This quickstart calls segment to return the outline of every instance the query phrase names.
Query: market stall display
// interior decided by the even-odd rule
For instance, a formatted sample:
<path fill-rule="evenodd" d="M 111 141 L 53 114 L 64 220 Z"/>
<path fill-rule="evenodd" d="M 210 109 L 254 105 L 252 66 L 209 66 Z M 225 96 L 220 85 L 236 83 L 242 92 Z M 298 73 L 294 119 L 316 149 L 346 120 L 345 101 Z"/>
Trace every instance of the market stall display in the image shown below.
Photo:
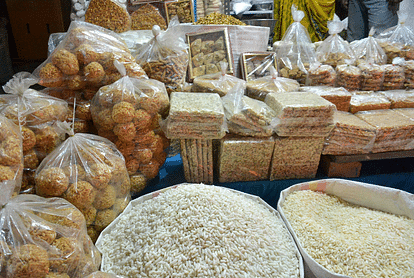
<path fill-rule="evenodd" d="M 351 113 L 342 111 L 336 111 L 334 114 L 334 120 L 335 126 L 331 133 L 325 138 L 322 154 L 327 155 L 346 155 L 368 153 L 371 151 L 375 140 L 376 132 L 376 128 Z"/>
<path fill-rule="evenodd" d="M 302 86 L 299 91 L 307 92 L 316 94 L 331 102 L 336 106 L 336 110 L 348 112 L 350 106 L 350 102 L 352 95 L 349 91 L 342 87 L 320 86 Z"/>
<path fill-rule="evenodd" d="M 221 187 L 198 184 L 180 184 L 170 188 L 143 196 L 133 201 L 113 225 L 105 230 L 98 240 L 97 245 L 103 256 L 103 262 L 101 270 L 127 276 L 145 275 L 149 277 L 170 277 L 170 270 L 179 275 L 189 276 L 196 272 L 202 276 L 219 276 L 224 272 L 231 276 L 247 275 L 251 277 L 257 276 L 288 277 L 303 277 L 303 267 L 295 246 L 288 232 L 276 211 L 268 207 L 261 199 Z"/>
<path fill-rule="evenodd" d="M 44 159 L 37 169 L 35 174 L 36 194 L 45 197 L 62 197 L 78 208 L 85 218 L 88 234 L 94 242 L 101 231 L 113 221 L 123 210 L 127 205 L 130 199 L 130 181 L 124 158 L 115 145 L 105 138 L 90 134 L 78 133 L 74 134 L 69 129 L 70 137 Z"/>

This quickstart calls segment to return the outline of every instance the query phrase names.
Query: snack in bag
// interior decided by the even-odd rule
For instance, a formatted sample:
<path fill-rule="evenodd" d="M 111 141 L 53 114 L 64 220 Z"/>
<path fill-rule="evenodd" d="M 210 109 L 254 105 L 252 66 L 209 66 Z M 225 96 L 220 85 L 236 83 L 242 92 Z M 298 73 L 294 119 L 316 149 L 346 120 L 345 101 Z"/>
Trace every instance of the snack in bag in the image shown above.
<path fill-rule="evenodd" d="M 350 45 L 356 56 L 356 62 L 359 66 L 360 63 L 372 63 L 380 65 L 387 63 L 387 56 L 377 40 L 373 37 L 375 33 L 375 29 L 376 28 L 372 27 L 367 38 L 362 39 L 353 41 Z"/>
<path fill-rule="evenodd" d="M 91 134 L 75 133 L 68 127 L 68 123 L 57 123 L 59 127 L 69 133 L 70 137 L 44 159 L 37 169 L 35 175 L 36 193 L 43 197 L 59 197 L 64 198 L 80 210 L 85 218 L 89 236 L 95 241 L 102 230 L 107 226 L 123 211 L 130 199 L 130 181 L 126 167 L 124 158 L 113 143 L 102 137 Z"/>
<path fill-rule="evenodd" d="M 120 4 L 125 1 L 117 0 L 91 0 L 85 14 L 85 21 L 95 25 L 97 25 L 118 33 L 124 32 L 130 30 L 131 26 L 131 18 L 126 8 L 127 6 Z"/>

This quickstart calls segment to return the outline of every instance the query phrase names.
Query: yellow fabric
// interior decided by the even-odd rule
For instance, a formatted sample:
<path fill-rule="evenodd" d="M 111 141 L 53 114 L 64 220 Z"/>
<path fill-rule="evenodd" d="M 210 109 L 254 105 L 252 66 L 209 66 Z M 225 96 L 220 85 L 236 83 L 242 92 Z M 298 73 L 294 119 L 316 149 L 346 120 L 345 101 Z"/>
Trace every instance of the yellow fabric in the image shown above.
<path fill-rule="evenodd" d="M 277 20 L 274 31 L 275 32 L 274 41 L 278 41 L 282 39 L 284 34 L 289 26 L 293 23 L 293 20 L 291 12 L 291 8 L 292 4 L 296 4 L 297 8 L 305 13 L 305 16 L 300 23 L 305 26 L 309 33 L 312 42 L 323 40 L 329 35 L 328 33 L 327 22 L 333 19 L 335 11 L 335 0 L 274 0 L 274 18 Z"/>

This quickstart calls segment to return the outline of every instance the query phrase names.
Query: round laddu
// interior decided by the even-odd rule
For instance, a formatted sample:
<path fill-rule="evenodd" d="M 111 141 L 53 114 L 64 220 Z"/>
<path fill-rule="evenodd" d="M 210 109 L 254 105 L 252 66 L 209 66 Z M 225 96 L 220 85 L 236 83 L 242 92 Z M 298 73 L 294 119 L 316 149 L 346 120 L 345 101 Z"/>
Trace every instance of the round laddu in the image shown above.
<path fill-rule="evenodd" d="M 64 273 L 64 272 L 68 273 L 76 269 L 78 263 L 81 257 L 82 253 L 82 248 L 80 244 L 76 238 L 61 237 L 53 242 L 51 252 L 49 252 L 50 256 L 49 260 L 50 264 L 50 268 L 54 271 Z"/>
<path fill-rule="evenodd" d="M 67 78 L 65 83 L 68 88 L 72 90 L 78 90 L 83 89 L 86 85 L 85 78 L 80 75 L 76 74 L 75 75 L 71 75 Z"/>
<path fill-rule="evenodd" d="M 34 149 L 29 150 L 24 156 L 24 168 L 35 169 L 37 168 L 39 164 L 39 160 L 37 155 Z"/>
<path fill-rule="evenodd" d="M 57 167 L 52 167 L 41 170 L 35 179 L 36 187 L 36 191 L 38 195 L 46 197 L 50 197 L 54 196 L 57 197 L 62 195 L 67 189 L 69 185 L 69 180 L 62 169 Z"/>
<path fill-rule="evenodd" d="M 138 161 L 132 157 L 127 157 L 126 160 L 126 168 L 128 172 L 129 175 L 135 174 L 138 170 L 140 166 L 140 165 L 139 161 Z"/>
<path fill-rule="evenodd" d="M 67 190 L 64 194 L 63 197 L 78 208 L 79 209 L 86 208 L 91 206 L 95 198 L 97 191 L 89 182 L 83 181 L 79 181 L 75 183 L 74 183 L 69 186 Z"/>
<path fill-rule="evenodd" d="M 63 84 L 64 80 L 63 73 L 55 66 L 51 63 L 48 63 L 40 69 L 39 75 L 40 79 L 39 84 L 46 87 L 59 87 Z"/>
<path fill-rule="evenodd" d="M 10 136 L 4 140 L 3 141 L 0 145 L 0 164 L 2 165 L 11 166 L 18 165 L 22 163 L 23 159 L 22 155 L 21 142 L 18 138 Z"/>
<path fill-rule="evenodd" d="M 130 141 L 128 142 L 126 142 L 118 140 L 114 142 L 120 152 L 123 154 L 121 155 L 127 156 L 132 155 L 133 152 L 135 148 L 135 143 Z"/>
<path fill-rule="evenodd" d="M 54 105 L 50 105 L 52 104 L 45 102 L 47 103 L 39 103 L 39 108 L 31 113 L 26 117 L 27 121 L 31 126 L 35 125 L 39 125 L 48 122 L 53 121 L 59 119 L 56 117 L 60 115 L 55 112 L 57 112 Z"/>
<path fill-rule="evenodd" d="M 142 191 L 146 186 L 147 182 L 147 180 L 145 176 L 141 174 L 137 174 L 130 177 L 131 183 L 131 191 L 134 193 L 138 193 Z"/>
<path fill-rule="evenodd" d="M 99 189 L 103 189 L 107 187 L 112 175 L 111 167 L 103 163 L 94 163 L 90 168 L 86 170 L 87 178 L 87 179 L 95 188 Z"/>
<path fill-rule="evenodd" d="M 120 213 L 126 208 L 130 201 L 129 198 L 117 198 L 112 208 L 115 212 L 119 214 Z"/>
<path fill-rule="evenodd" d="M 14 180 L 15 174 L 15 173 L 10 167 L 6 166 L 0 165 L 0 182 L 1 182 L 9 180 Z"/>
<path fill-rule="evenodd" d="M 34 132 L 30 129 L 24 126 L 22 126 L 21 129 L 23 144 L 23 152 L 25 153 L 32 149 L 35 146 L 36 142 L 36 138 Z"/>
<path fill-rule="evenodd" d="M 151 125 L 153 120 L 151 115 L 146 111 L 143 109 L 139 109 L 135 111 L 133 120 L 134 126 L 135 126 L 137 130 L 141 130 L 148 129 Z"/>
<path fill-rule="evenodd" d="M 32 278 L 44 278 L 49 271 L 49 257 L 47 251 L 41 247 L 33 244 L 25 244 L 13 250 L 13 253 L 8 262 L 7 267 L 7 277 Z"/>
<path fill-rule="evenodd" d="M 81 45 L 75 49 L 75 53 L 78 60 L 81 65 L 86 65 L 92 62 L 97 61 L 99 57 L 99 53 L 97 53 L 93 47 L 89 44 L 85 44 L 87 43 Z"/>
<path fill-rule="evenodd" d="M 117 180 L 113 183 L 114 185 L 117 190 L 117 197 L 123 197 L 128 195 L 131 189 L 131 185 L 130 178 L 127 171 L 126 173 L 126 170 L 124 175 L 119 175 Z"/>
<path fill-rule="evenodd" d="M 114 129 L 113 130 L 114 134 L 117 135 L 119 140 L 122 141 L 132 141 L 136 135 L 136 130 L 134 124 L 131 122 L 128 123 L 115 125 Z"/>
<path fill-rule="evenodd" d="M 95 125 L 97 125 L 97 128 L 100 129 L 109 131 L 113 129 L 115 125 L 115 123 L 112 118 L 112 110 L 108 108 L 108 109 L 101 110 L 97 116 L 97 121 L 94 121 Z"/>
<path fill-rule="evenodd" d="M 116 198 L 116 191 L 115 187 L 111 186 L 109 186 L 104 189 L 99 191 L 96 196 L 93 205 L 96 209 L 100 210 L 107 209 L 111 207 L 112 207 L 115 202 Z"/>
<path fill-rule="evenodd" d="M 75 114 L 76 118 L 89 121 L 92 120 L 92 116 L 91 111 L 90 109 L 91 105 L 90 101 L 83 101 L 78 103 L 77 104 Z"/>
<path fill-rule="evenodd" d="M 63 170 L 65 174 L 69 179 L 70 182 L 72 183 L 76 181 L 82 181 L 86 179 L 86 173 L 84 169 L 81 165 L 77 164 L 72 164 L 63 168 Z"/>
<path fill-rule="evenodd" d="M 36 138 L 36 145 L 35 147 L 37 151 L 46 154 L 50 153 L 62 140 L 62 139 L 56 131 L 52 126 L 45 126 L 35 132 Z"/>
<path fill-rule="evenodd" d="M 150 161 L 150 163 L 144 165 L 140 165 L 140 169 L 139 169 L 144 176 L 148 179 L 152 179 L 156 177 L 157 176 L 159 171 L 160 165 L 157 160 L 154 159 Z"/>
<path fill-rule="evenodd" d="M 86 224 L 88 226 L 93 224 L 95 220 L 97 211 L 93 206 L 89 206 L 91 207 L 86 207 L 82 209 L 80 209 L 85 218 Z"/>
<path fill-rule="evenodd" d="M 123 101 L 114 105 L 112 109 L 112 119 L 113 119 L 115 123 L 120 124 L 131 122 L 134 117 L 135 110 L 132 104 L 128 102 Z"/>
<path fill-rule="evenodd" d="M 70 278 L 70 276 L 69 275 L 65 273 L 50 272 L 44 277 L 47 278 Z"/>
<path fill-rule="evenodd" d="M 41 213 L 39 216 L 47 221 L 60 225 L 77 229 L 81 229 L 85 223 L 85 219 L 83 215 L 79 210 L 74 207 L 69 207 L 61 209 L 60 209 L 55 212 L 55 214 L 51 214 Z"/>
<path fill-rule="evenodd" d="M 57 234 L 55 230 L 50 227 L 50 226 L 51 225 L 46 222 L 33 222 L 29 224 L 31 225 L 28 229 L 30 235 L 31 235 L 32 239 L 39 241 L 39 240 L 44 241 L 49 244 L 49 245 L 53 243 L 56 238 Z"/>
<path fill-rule="evenodd" d="M 67 50 L 63 49 L 62 49 L 53 54 L 53 55 L 51 59 L 53 64 L 54 65 L 61 70 L 64 74 L 71 75 L 77 74 L 79 71 L 79 64 L 77 59 L 75 55 Z"/>
<path fill-rule="evenodd" d="M 96 62 L 90 62 L 84 69 L 84 74 L 87 81 L 93 83 L 98 83 L 102 81 L 105 75 L 105 73 L 104 69 L 100 63 Z"/>
<path fill-rule="evenodd" d="M 135 107 L 138 103 L 138 100 L 136 94 L 133 92 L 127 87 L 123 86 L 122 88 L 112 88 L 113 97 L 112 102 L 112 104 L 116 104 L 122 102 L 127 102 L 131 104 Z"/>
<path fill-rule="evenodd" d="M 133 153 L 133 156 L 140 162 L 138 163 L 144 164 L 148 164 L 151 160 L 153 157 L 153 152 L 149 149 L 145 148 L 145 149 L 136 148 Z"/>
<path fill-rule="evenodd" d="M 93 242 L 97 242 L 96 241 L 99 236 L 99 232 L 93 227 L 95 226 L 88 226 L 87 229 L 87 233 L 89 237 L 90 237 Z"/>
<path fill-rule="evenodd" d="M 98 211 L 95 222 L 95 227 L 97 231 L 101 231 L 106 227 L 112 222 L 114 221 L 117 216 L 117 214 L 114 210 L 110 209 L 106 209 L 104 210 Z"/>

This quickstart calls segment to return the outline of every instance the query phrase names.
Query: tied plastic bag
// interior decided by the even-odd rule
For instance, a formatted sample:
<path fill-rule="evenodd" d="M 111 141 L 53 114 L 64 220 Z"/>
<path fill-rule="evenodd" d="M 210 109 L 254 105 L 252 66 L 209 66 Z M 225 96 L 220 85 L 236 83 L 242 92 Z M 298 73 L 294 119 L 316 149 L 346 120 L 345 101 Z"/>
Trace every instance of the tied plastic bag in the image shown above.
<path fill-rule="evenodd" d="M 38 165 L 44 157 L 60 144 L 65 138 L 63 133 L 55 129 L 53 125 L 54 121 L 61 121 L 65 120 L 69 112 L 68 106 L 66 102 L 39 92 L 29 87 L 37 83 L 37 79 L 29 73 L 25 72 L 20 72 L 15 75 L 3 88 L 6 94 L 0 96 L 0 114 L 9 119 L 13 120 L 15 124 L 20 125 L 23 141 L 22 146 L 24 158 L 24 171 L 22 185 L 22 193 L 34 193 L 34 172 Z"/>
<path fill-rule="evenodd" d="M 384 50 L 387 56 L 387 63 L 391 64 L 393 59 L 397 57 L 404 58 L 408 60 L 414 60 L 414 30 L 410 26 L 405 23 L 409 15 L 406 11 L 401 10 L 397 12 L 399 21 L 397 25 L 389 28 L 384 31 L 377 36 L 380 45 Z"/>
<path fill-rule="evenodd" d="M 343 30 L 344 26 L 343 22 L 334 20 L 332 21 L 328 21 L 328 27 L 330 36 L 323 41 L 316 51 L 316 56 L 318 61 L 323 64 L 327 64 L 335 67 L 338 65 L 347 64 L 351 65 L 355 63 L 356 59 L 355 54 L 348 43 L 338 35 Z"/>
<path fill-rule="evenodd" d="M 377 41 L 373 36 L 375 33 L 375 29 L 376 28 L 372 27 L 369 33 L 368 37 L 363 39 L 354 41 L 350 44 L 356 56 L 356 62 L 358 65 L 362 63 L 372 63 L 380 65 L 387 63 L 387 56 L 382 48 Z"/>
<path fill-rule="evenodd" d="M 328 65 L 324 65 L 318 62 L 311 64 L 309 68 L 308 80 L 309 86 L 334 86 L 336 82 L 336 72 L 334 68 L 332 66 Z"/>
<path fill-rule="evenodd" d="M 308 32 L 304 26 L 300 22 L 305 16 L 304 12 L 297 9 L 297 7 L 293 4 L 291 8 L 291 11 L 294 22 L 288 28 L 282 39 L 282 43 L 276 48 L 278 67 L 280 76 L 297 80 L 300 84 L 304 85 L 306 83 L 309 67 L 313 63 L 317 62 L 315 51 Z"/>
<path fill-rule="evenodd" d="M 118 33 L 124 32 L 130 30 L 131 26 L 131 18 L 126 8 L 125 1 L 119 0 L 91 0 L 85 14 L 85 21 L 90 23 L 96 25 L 100 26 Z"/>
<path fill-rule="evenodd" d="M 142 47 L 136 57 L 136 61 L 142 66 L 149 78 L 157 80 L 165 84 L 168 94 L 174 91 L 180 91 L 185 81 L 186 73 L 189 59 L 188 56 L 187 45 L 181 37 L 176 32 L 172 27 L 178 23 L 178 19 L 175 15 L 166 31 L 161 31 L 159 26 L 155 25 L 152 30 L 155 37 Z"/>
<path fill-rule="evenodd" d="M 121 276 L 105 272 L 99 271 L 97 271 L 83 278 L 121 278 L 124 276 Z"/>
<path fill-rule="evenodd" d="M 123 40 L 115 33 L 109 30 L 89 23 L 77 21 L 73 21 L 70 25 L 67 33 L 65 37 L 48 58 L 34 70 L 33 74 L 40 79 L 38 84 L 48 87 L 96 92 L 100 87 L 112 83 L 122 77 L 114 66 L 114 61 L 118 61 L 124 64 L 127 70 L 127 75 L 139 78 L 148 78 L 143 70 L 137 63 Z"/>
<path fill-rule="evenodd" d="M 11 181 L 16 181 L 17 191 L 19 193 L 22 178 L 23 170 L 23 149 L 21 133 L 18 125 L 17 125 L 12 121 L 3 116 L 0 116 L 0 182 Z"/>
<path fill-rule="evenodd" d="M 39 196 L 28 194 L 23 194 L 10 199 L 2 198 L 0 214 L 1 221 L 0 226 L 0 277 L 63 277 L 80 278 L 98 270 L 101 262 L 101 256 L 86 232 L 85 219 L 80 211 L 64 199 L 58 198 L 47 199 Z M 10 192 L 10 184 L 0 183 L 1 192 Z"/>
<path fill-rule="evenodd" d="M 67 131 L 71 136 L 44 159 L 37 169 L 35 176 L 36 189 L 37 195 L 45 197 L 59 197 L 64 198 L 80 210 L 85 218 L 89 236 L 95 241 L 101 231 L 113 221 L 123 210 L 130 201 L 130 182 L 124 158 L 113 143 L 106 139 L 96 135 L 80 133 L 73 134 L 67 123 L 58 123 L 59 127 Z"/>
<path fill-rule="evenodd" d="M 268 105 L 263 102 L 244 95 L 244 85 L 241 83 L 237 83 L 229 93 L 222 98 L 223 105 L 228 127 L 229 133 L 245 136 L 258 137 L 267 137 L 271 136 L 276 125 L 276 114 Z"/>
<path fill-rule="evenodd" d="M 299 89 L 300 85 L 296 80 L 291 79 L 282 77 L 278 77 L 278 74 L 275 68 L 272 65 L 269 69 L 270 75 L 250 81 L 246 82 L 246 92 L 249 97 L 263 101 L 268 93 L 273 93 L 271 92 L 277 93 L 295 91 Z"/>
<path fill-rule="evenodd" d="M 246 11 L 249 11 L 252 7 L 252 1 L 250 0 L 233 0 L 231 1 L 231 5 L 233 12 L 237 15 L 242 14 Z"/>
<path fill-rule="evenodd" d="M 225 96 L 236 84 L 241 83 L 245 87 L 245 81 L 231 75 L 226 74 L 227 70 L 228 64 L 224 62 L 220 62 L 221 70 L 219 73 L 209 74 L 197 77 L 193 81 L 193 85 L 191 89 L 194 92 L 198 92 L 217 93 L 221 96 Z"/>
<path fill-rule="evenodd" d="M 93 120 L 99 135 L 104 137 L 115 143 L 119 150 L 125 158 L 128 172 L 131 178 L 132 192 L 137 193 L 145 188 L 148 181 L 156 177 L 160 167 L 165 161 L 167 155 L 165 150 L 168 146 L 168 141 L 158 126 L 161 118 L 161 114 L 165 115 L 169 107 L 169 99 L 164 84 L 156 80 L 151 79 L 147 80 L 125 77 L 112 84 L 101 88 L 93 99 L 91 108 Z M 124 70 L 120 67 L 120 71 Z"/>

